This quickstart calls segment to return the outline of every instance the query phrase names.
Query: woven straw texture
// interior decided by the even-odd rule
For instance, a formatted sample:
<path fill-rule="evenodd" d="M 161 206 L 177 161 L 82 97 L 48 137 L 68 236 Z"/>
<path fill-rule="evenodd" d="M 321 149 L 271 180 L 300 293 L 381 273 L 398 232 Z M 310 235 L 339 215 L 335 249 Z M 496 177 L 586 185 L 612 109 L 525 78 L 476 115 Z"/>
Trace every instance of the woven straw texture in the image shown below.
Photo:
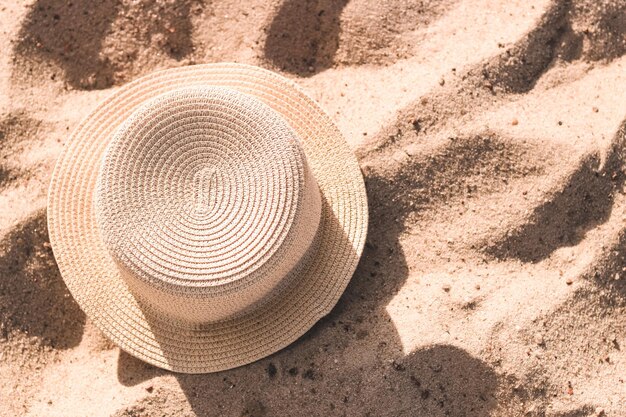
<path fill-rule="evenodd" d="M 155 72 L 119 89 L 87 117 L 74 132 L 55 167 L 48 197 L 48 225 L 53 252 L 68 288 L 93 322 L 114 342 L 134 356 L 165 369 L 189 373 L 213 372 L 246 364 L 278 351 L 297 339 L 334 307 L 354 272 L 365 241 L 367 225 L 367 205 L 364 185 L 358 164 L 335 125 L 313 100 L 287 79 L 263 69 L 239 64 L 208 64 Z"/>

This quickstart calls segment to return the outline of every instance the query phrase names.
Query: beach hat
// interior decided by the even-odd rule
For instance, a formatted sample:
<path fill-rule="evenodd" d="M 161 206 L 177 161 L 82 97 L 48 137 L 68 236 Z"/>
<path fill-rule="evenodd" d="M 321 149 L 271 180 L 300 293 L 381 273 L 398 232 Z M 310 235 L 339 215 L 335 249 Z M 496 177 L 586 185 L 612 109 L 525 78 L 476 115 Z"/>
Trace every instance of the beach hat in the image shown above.
<path fill-rule="evenodd" d="M 66 285 L 87 316 L 105 335 L 127 352 L 161 368 L 188 373 L 214 372 L 243 365 L 272 354 L 293 342 L 333 309 L 355 270 L 365 242 L 368 215 L 365 188 L 358 164 L 338 129 L 320 107 L 290 80 L 264 69 L 240 64 L 207 64 L 154 72 L 118 89 L 83 120 L 68 141 L 54 169 L 48 196 L 48 228 L 53 252 Z"/>

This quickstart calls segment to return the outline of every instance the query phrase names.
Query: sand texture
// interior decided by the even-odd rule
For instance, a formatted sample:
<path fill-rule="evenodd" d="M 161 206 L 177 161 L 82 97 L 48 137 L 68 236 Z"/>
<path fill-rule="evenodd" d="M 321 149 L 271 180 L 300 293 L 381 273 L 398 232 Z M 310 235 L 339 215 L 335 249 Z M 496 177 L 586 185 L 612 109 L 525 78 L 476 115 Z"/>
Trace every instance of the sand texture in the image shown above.
<path fill-rule="evenodd" d="M 626 2 L 622 0 L 248 0 L 45 0 L 0 2 L 0 416 L 426 416 L 547 416 L 551 417 L 626 416 Z M 176 375 L 142 363 L 112 345 L 97 330 L 69 295 L 53 258 L 46 229 L 46 193 L 53 165 L 70 133 L 90 110 L 119 86 L 155 69 L 230 60 L 273 69 L 295 80 L 322 104 L 339 126 L 356 153 L 364 173 L 370 208 L 370 229 L 364 255 L 350 285 L 333 312 L 289 348 L 251 365 L 211 375 Z"/>

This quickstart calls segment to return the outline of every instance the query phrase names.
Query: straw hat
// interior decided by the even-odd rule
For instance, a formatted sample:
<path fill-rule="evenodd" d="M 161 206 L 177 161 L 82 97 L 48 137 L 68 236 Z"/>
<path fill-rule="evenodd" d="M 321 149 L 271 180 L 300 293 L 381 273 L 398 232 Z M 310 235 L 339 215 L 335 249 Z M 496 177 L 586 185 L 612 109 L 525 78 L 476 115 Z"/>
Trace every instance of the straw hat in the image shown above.
<path fill-rule="evenodd" d="M 54 169 L 48 197 L 48 225 L 53 252 L 68 289 L 93 322 L 113 341 L 130 354 L 162 368 L 185 373 L 213 372 L 246 364 L 278 351 L 298 338 L 334 307 L 355 269 L 364 245 L 367 226 L 367 205 L 364 185 L 358 164 L 336 126 L 317 104 L 291 82 L 272 72 L 241 64 L 211 64 L 172 69 L 149 74 L 115 91 L 82 122 L 71 137 Z"/>

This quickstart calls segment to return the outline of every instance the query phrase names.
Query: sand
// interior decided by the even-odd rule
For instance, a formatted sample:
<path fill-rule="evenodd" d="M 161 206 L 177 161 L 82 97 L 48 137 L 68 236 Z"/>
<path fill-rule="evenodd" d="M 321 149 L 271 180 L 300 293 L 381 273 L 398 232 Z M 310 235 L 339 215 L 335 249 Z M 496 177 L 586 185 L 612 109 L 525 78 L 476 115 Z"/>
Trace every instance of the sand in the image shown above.
<path fill-rule="evenodd" d="M 626 154 L 626 3 L 622 0 L 354 0 L 350 1 L 120 0 L 33 0 L 0 2 L 0 366 L 0 416 L 38 416 L 526 416 L 626 416 Z M 54 163 L 71 131 L 96 104 L 122 84 L 156 69 L 218 61 L 234 61 L 268 67 L 294 79 L 327 109 L 355 151 L 364 172 L 371 211 L 369 236 L 363 258 L 346 292 L 333 312 L 293 345 L 255 364 L 220 373 L 194 376 L 169 373 L 143 363 L 122 352 L 101 335 L 68 294 L 52 255 L 45 224 L 46 190 Z"/>

